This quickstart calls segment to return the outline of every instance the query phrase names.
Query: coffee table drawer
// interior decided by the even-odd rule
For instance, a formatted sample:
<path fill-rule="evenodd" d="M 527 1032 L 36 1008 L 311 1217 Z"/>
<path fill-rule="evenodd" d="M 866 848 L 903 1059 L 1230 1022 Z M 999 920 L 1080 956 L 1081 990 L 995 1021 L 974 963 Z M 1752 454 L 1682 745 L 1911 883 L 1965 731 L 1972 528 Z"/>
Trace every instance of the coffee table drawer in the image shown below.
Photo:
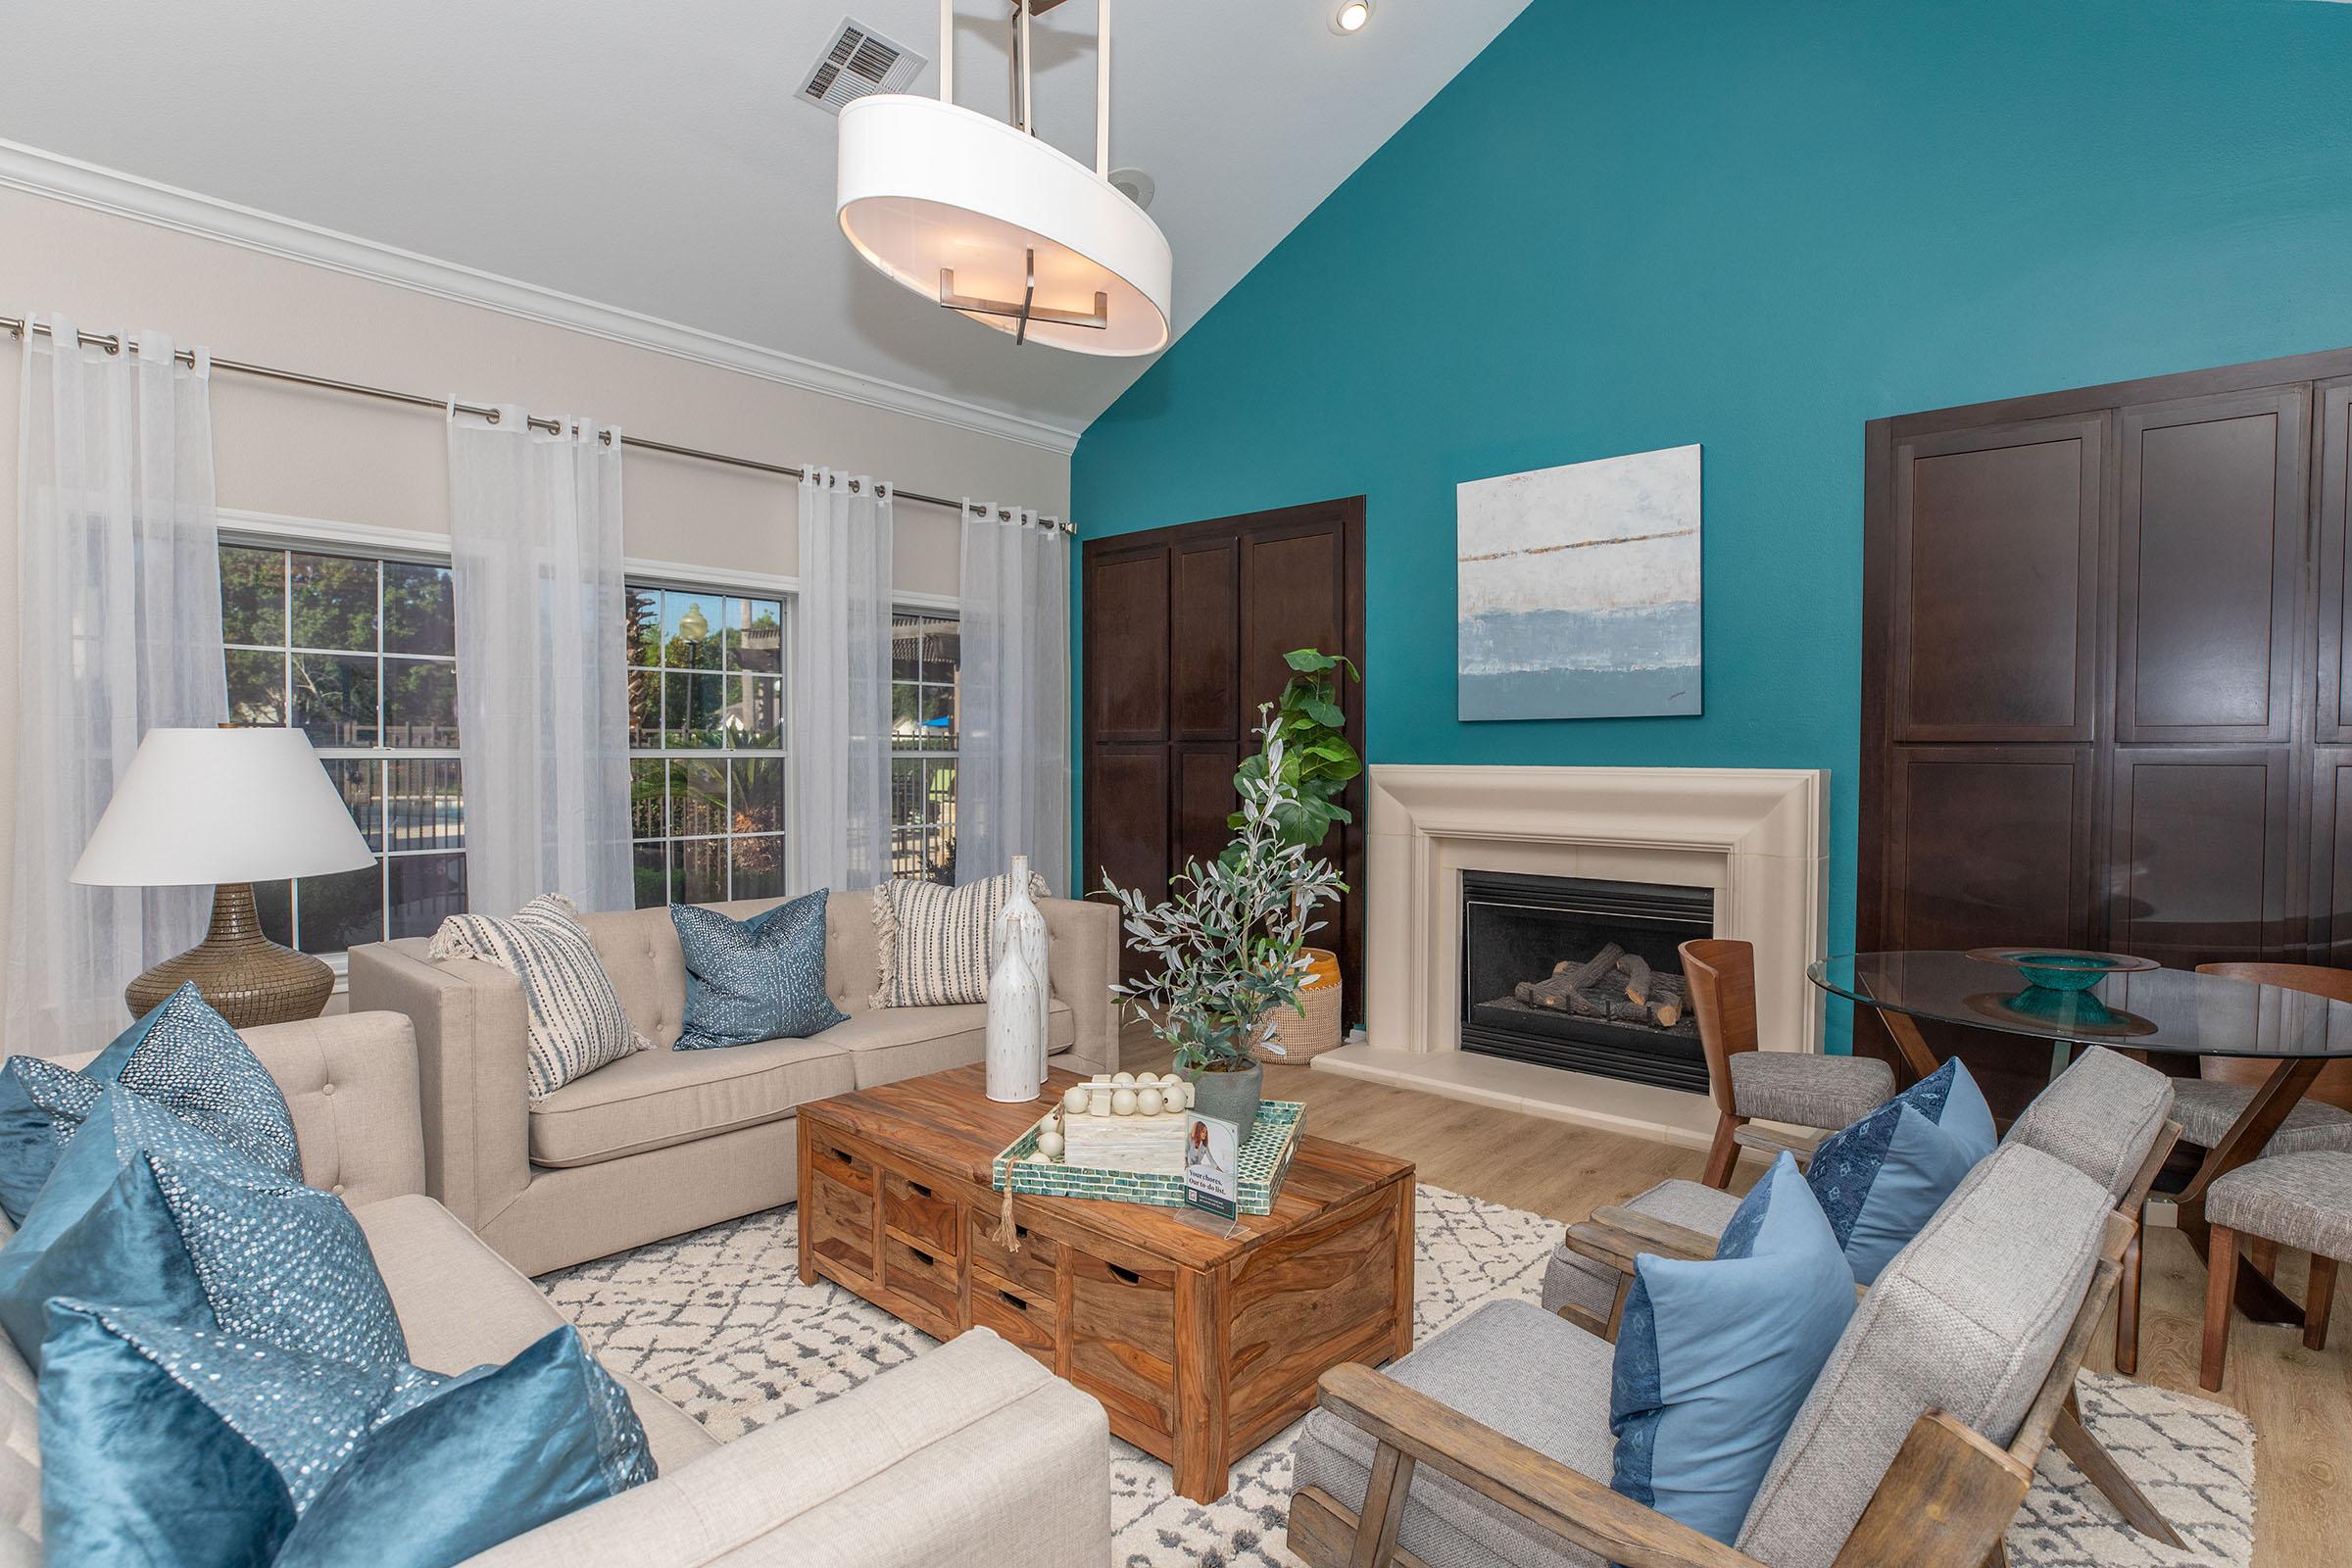
<path fill-rule="evenodd" d="M 958 1283 L 955 1258 L 912 1247 L 887 1234 L 882 1242 L 882 1291 L 887 1299 L 881 1302 L 906 1321 L 944 1341 L 958 1332 Z"/>
<path fill-rule="evenodd" d="M 1055 1291 L 1056 1262 L 1061 1251 L 1057 1244 L 1050 1238 L 1032 1233 L 1027 1225 L 1016 1226 L 1020 1237 L 1020 1251 L 1012 1252 L 995 1243 L 991 1234 L 1000 1221 L 999 1209 L 971 1210 L 967 1229 L 969 1255 L 975 1267 L 1025 1294 L 1041 1293 L 1051 1300 Z"/>
<path fill-rule="evenodd" d="M 1054 1297 L 1051 1291 L 1038 1295 L 1000 1286 L 978 1275 L 972 1280 L 971 1314 L 974 1327 L 988 1327 L 1052 1370 L 1054 1365 L 1055 1325 Z"/>
<path fill-rule="evenodd" d="M 1098 1397 L 1114 1417 L 1165 1440 L 1175 1429 L 1174 1390 L 1175 1378 L 1174 1269 L 1128 1269 L 1073 1250 L 1068 1258 L 1072 1276 L 1072 1295 L 1067 1333 L 1071 1348 L 1070 1381 Z"/>
<path fill-rule="evenodd" d="M 812 1140 L 809 1190 L 802 1195 L 803 1244 L 818 1262 L 869 1281 L 877 1277 L 875 1178 L 870 1162 L 819 1137 Z"/>
<path fill-rule="evenodd" d="M 923 1250 L 942 1257 L 953 1258 L 960 1255 L 960 1208 L 942 1194 L 931 1183 L 886 1168 L 881 1173 L 885 1226 Z"/>

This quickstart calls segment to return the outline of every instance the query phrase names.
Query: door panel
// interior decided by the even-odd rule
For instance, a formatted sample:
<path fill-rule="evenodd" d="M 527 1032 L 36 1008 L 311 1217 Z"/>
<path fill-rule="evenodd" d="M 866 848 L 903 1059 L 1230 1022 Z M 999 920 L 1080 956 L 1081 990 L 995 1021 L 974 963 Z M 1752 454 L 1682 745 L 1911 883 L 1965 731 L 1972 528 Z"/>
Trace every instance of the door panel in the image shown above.
<path fill-rule="evenodd" d="M 2187 400 L 2123 411 L 2118 569 L 2117 735 L 2122 742 L 2283 741 L 2290 737 L 2297 593 L 2303 561 L 2309 388 L 2293 387 Z"/>
<path fill-rule="evenodd" d="M 2326 745 L 2352 742 L 2352 636 L 2348 636 L 2347 617 L 2352 617 L 2352 592 L 2347 591 L 2352 572 L 2352 551 L 2347 551 L 2348 511 L 2352 511 L 2352 378 L 2320 383 L 2315 400 L 2319 419 L 2318 550 L 2319 594 L 2317 740 Z"/>
<path fill-rule="evenodd" d="M 1224 539 L 1171 550 L 1171 625 L 1179 630 L 1171 646 L 1171 702 L 1175 740 L 1237 740 L 1241 711 L 1238 691 L 1239 623 L 1238 619 L 1240 545 L 1233 539 Z"/>
<path fill-rule="evenodd" d="M 1344 648 L 1347 591 L 1343 536 L 1319 525 L 1310 531 L 1285 531 L 1243 541 L 1245 597 L 1241 633 L 1241 725 L 1245 740 L 1260 723 L 1259 706 L 1276 703 L 1292 672 L 1284 660 L 1289 652 L 1310 646 L 1329 652 Z M 1359 705 L 1361 692 L 1351 692 L 1342 703 L 1352 713 Z"/>
<path fill-rule="evenodd" d="M 1187 859 L 1214 860 L 1233 835 L 1227 824 L 1228 815 L 1239 807 L 1233 778 L 1244 753 L 1242 746 L 1232 743 L 1188 743 L 1177 748 L 1177 825 L 1172 868 L 1180 868 Z"/>
<path fill-rule="evenodd" d="M 2276 956 L 2299 942 L 2288 919 L 2292 785 L 2288 748 L 2208 748 L 2122 749 L 2115 761 L 2109 883 L 2109 937 L 2117 949 L 2176 966 Z"/>
<path fill-rule="evenodd" d="M 1087 551 L 1084 647 L 1087 652 L 1088 734 L 1093 742 L 1111 744 L 1162 741 L 1167 737 L 1169 702 L 1168 629 L 1170 617 L 1170 564 L 1165 550 L 1098 555 Z"/>
<path fill-rule="evenodd" d="M 1893 827 L 1887 861 L 1888 948 L 1950 949 L 2018 944 L 2091 946 L 2090 858 L 2092 846 L 2094 760 L 2088 747 L 2008 748 L 1904 748 L 1890 774 Z"/>
<path fill-rule="evenodd" d="M 1165 898 L 1169 865 L 1169 782 L 1166 748 L 1098 748 L 1090 751 L 1084 790 L 1086 860 L 1082 887 L 1098 889 L 1106 874 L 1119 888 L 1137 890 L 1151 902 Z M 1122 948 L 1122 973 L 1131 979 L 1141 972 L 1131 953 Z"/>
<path fill-rule="evenodd" d="M 2306 961 L 2352 968 L 2352 748 L 2323 748 L 2317 753 L 2310 816 L 2313 832 L 2310 871 L 2311 948 Z"/>
<path fill-rule="evenodd" d="M 1922 437 L 1902 444 L 1894 454 L 1896 534 L 1892 612 L 1897 661 L 1890 730 L 1895 742 L 2088 741 L 2095 728 L 2100 496 L 2108 419 L 2094 416 Z"/>

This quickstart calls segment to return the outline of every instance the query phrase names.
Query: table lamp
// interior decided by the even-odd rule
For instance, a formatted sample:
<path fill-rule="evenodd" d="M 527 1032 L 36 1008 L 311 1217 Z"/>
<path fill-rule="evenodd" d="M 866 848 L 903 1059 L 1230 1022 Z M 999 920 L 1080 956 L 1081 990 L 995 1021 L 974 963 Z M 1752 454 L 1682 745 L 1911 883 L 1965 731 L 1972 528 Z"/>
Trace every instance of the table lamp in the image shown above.
<path fill-rule="evenodd" d="M 152 966 L 129 984 L 124 996 L 133 1017 L 143 1015 L 183 983 L 193 982 L 209 1004 L 234 1027 L 316 1017 L 333 993 L 334 973 L 322 959 L 285 948 L 262 934 L 252 884 L 357 869 L 375 860 L 304 732 L 288 728 L 152 728 L 142 739 L 70 877 L 74 884 L 121 887 L 216 885 L 210 930 L 199 946 Z"/>

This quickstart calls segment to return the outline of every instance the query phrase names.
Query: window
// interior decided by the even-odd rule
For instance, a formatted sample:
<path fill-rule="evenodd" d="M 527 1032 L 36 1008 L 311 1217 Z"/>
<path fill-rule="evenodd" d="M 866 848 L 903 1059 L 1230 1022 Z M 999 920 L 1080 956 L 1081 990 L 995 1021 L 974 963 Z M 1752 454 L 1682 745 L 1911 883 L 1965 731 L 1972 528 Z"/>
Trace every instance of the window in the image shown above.
<path fill-rule="evenodd" d="M 637 906 L 781 896 L 785 889 L 784 812 L 786 782 L 783 602 L 681 585 L 629 582 L 627 590 L 632 820 Z"/>
<path fill-rule="evenodd" d="M 954 879 L 960 661 L 959 624 L 954 616 L 936 612 L 903 611 L 894 614 L 892 648 L 892 867 L 894 876 L 950 882 Z"/>
<path fill-rule="evenodd" d="M 446 914 L 464 910 L 466 887 L 451 574 L 446 564 L 269 546 L 223 544 L 220 549 L 225 671 L 232 724 L 298 727 L 307 733 L 377 859 L 367 869 L 255 887 L 263 927 L 274 940 L 321 956 L 384 938 L 431 934 Z"/>

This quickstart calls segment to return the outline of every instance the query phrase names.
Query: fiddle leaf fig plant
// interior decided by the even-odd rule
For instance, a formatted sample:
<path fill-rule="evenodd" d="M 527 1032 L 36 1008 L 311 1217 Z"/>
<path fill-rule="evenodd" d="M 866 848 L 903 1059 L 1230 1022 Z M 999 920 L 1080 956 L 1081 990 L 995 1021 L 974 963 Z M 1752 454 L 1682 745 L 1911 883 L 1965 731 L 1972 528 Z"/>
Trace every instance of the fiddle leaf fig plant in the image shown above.
<path fill-rule="evenodd" d="M 1168 899 L 1151 906 L 1139 891 L 1118 888 L 1106 874 L 1100 889 L 1119 904 L 1130 946 L 1156 966 L 1143 978 L 1112 987 L 1174 1052 L 1176 1066 L 1187 1072 L 1244 1070 L 1252 1063 L 1251 1047 L 1281 1048 L 1266 1038 L 1273 1015 L 1284 1006 L 1304 1014 L 1300 997 L 1308 972 L 1300 952 L 1308 935 L 1321 928 L 1312 911 L 1347 889 L 1332 865 L 1285 834 L 1282 822 L 1300 798 L 1280 719 L 1267 716 L 1262 730 L 1264 767 L 1237 778 L 1243 808 L 1234 817 L 1238 835 L 1221 858 L 1205 863 L 1193 858 L 1171 879 Z"/>
<path fill-rule="evenodd" d="M 1338 702 L 1340 670 L 1360 683 L 1360 674 L 1349 660 L 1309 648 L 1293 651 L 1284 657 L 1293 673 L 1264 731 L 1267 746 L 1242 763 L 1236 775 L 1237 789 L 1279 770 L 1290 797 L 1278 809 L 1278 823 L 1283 843 L 1312 849 L 1321 848 L 1335 823 L 1353 822 L 1352 814 L 1338 803 L 1342 793 L 1362 771 L 1362 760 L 1345 736 L 1345 714 Z M 1229 828 L 1242 829 L 1247 807 L 1228 817 Z"/>

